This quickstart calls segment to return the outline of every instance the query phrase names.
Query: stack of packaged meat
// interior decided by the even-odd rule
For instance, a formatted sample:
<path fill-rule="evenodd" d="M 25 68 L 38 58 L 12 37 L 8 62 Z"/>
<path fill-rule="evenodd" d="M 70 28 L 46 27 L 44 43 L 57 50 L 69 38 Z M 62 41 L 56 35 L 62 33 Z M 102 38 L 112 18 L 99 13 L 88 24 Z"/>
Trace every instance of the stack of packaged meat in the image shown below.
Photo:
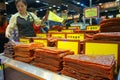
<path fill-rule="evenodd" d="M 120 18 L 110 18 L 112 19 L 107 19 L 100 22 L 100 31 L 103 32 L 120 32 Z"/>
<path fill-rule="evenodd" d="M 4 44 L 4 55 L 10 58 L 13 58 L 14 54 L 14 49 L 13 48 L 16 44 L 14 42 L 10 41 L 9 42 Z"/>
<path fill-rule="evenodd" d="M 104 41 L 102 40 L 107 41 L 120 41 L 120 32 L 108 32 L 104 33 L 106 32 L 102 33 L 104 32 L 95 34 L 94 33 L 93 40 L 101 40 Z"/>
<path fill-rule="evenodd" d="M 115 61 L 114 57 L 113 55 L 97 56 L 88 56 L 83 54 L 81 55 L 68 55 L 63 58 L 64 63 L 62 64 L 64 64 L 63 67 L 62 74 L 76 78 L 78 80 L 115 80 L 114 77 Z"/>
<path fill-rule="evenodd" d="M 44 46 L 43 44 L 39 44 L 32 43 L 28 44 L 19 44 L 15 46 L 14 47 L 15 54 L 14 55 L 14 59 L 25 62 L 30 63 L 33 59 L 34 50 L 37 49 L 38 49 Z"/>
<path fill-rule="evenodd" d="M 51 47 L 55 47 L 58 39 L 57 38 L 49 37 L 47 38 L 48 42 L 48 46 Z"/>
<path fill-rule="evenodd" d="M 33 65 L 43 68 L 56 72 L 60 71 L 61 70 L 63 66 L 62 62 L 63 62 L 62 58 L 67 55 L 75 54 L 74 53 L 74 52 L 67 50 L 58 49 L 54 47 L 43 47 L 40 49 L 36 49 L 35 52 L 34 56 L 35 58 L 33 62 L 32 63 Z"/>

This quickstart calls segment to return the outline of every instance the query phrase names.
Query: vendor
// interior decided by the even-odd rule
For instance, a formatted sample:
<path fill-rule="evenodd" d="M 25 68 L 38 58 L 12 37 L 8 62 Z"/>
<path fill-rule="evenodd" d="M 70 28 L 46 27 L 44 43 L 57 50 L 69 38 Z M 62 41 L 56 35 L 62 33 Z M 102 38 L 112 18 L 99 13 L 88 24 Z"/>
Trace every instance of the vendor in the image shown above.
<path fill-rule="evenodd" d="M 36 36 L 35 33 L 33 25 L 34 22 L 36 25 L 40 25 L 41 23 L 40 19 L 34 14 L 30 12 L 27 11 L 27 4 L 26 0 L 16 0 L 15 3 L 16 7 L 18 12 L 11 17 L 9 23 L 8 27 L 7 25 L 6 33 L 5 33 L 7 38 L 10 38 L 11 37 L 11 33 L 14 29 L 16 26 L 18 29 L 18 36 L 21 37 L 35 37 Z"/>

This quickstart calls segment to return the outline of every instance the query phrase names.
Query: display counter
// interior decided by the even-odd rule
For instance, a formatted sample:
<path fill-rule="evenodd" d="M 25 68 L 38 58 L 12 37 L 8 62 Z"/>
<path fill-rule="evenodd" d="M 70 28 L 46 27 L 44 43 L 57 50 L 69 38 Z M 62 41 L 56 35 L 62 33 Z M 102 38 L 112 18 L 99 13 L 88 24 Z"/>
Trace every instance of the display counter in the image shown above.
<path fill-rule="evenodd" d="M 28 76 L 36 78 L 38 80 L 78 80 L 61 74 L 59 73 L 55 73 L 44 69 L 33 66 L 33 65 L 18 61 L 14 60 L 4 56 L 0 55 L 0 59 L 2 59 L 2 63 L 7 66 L 22 73 L 29 75 Z"/>

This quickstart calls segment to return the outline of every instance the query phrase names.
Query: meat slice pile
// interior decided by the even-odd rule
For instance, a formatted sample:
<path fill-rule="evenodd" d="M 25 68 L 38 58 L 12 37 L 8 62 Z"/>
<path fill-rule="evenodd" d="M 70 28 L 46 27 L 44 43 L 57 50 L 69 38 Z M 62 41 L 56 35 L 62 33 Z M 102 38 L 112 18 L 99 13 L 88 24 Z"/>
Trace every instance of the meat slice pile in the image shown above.
<path fill-rule="evenodd" d="M 9 42 L 4 44 L 4 55 L 10 58 L 13 58 L 14 56 L 14 48 L 13 48 L 16 44 L 14 42 L 10 41 Z"/>
<path fill-rule="evenodd" d="M 103 32 L 120 32 L 120 25 L 119 21 L 120 23 L 120 18 L 110 18 L 112 19 L 107 19 L 100 22 L 100 31 Z"/>
<path fill-rule="evenodd" d="M 103 33 L 104 32 L 95 34 L 94 33 L 93 40 L 98 40 L 111 41 L 120 41 L 120 32 L 105 32 Z"/>
<path fill-rule="evenodd" d="M 63 65 L 62 62 L 63 64 L 63 58 L 64 56 L 74 54 L 74 52 L 68 50 L 64 50 L 53 47 L 43 47 L 40 49 L 36 49 L 35 52 L 34 56 L 35 58 L 33 62 L 32 63 L 33 65 L 43 68 L 56 72 L 60 71 L 62 69 Z"/>
<path fill-rule="evenodd" d="M 79 80 L 114 80 L 114 74 L 115 64 L 115 60 L 113 55 L 99 56 L 89 56 L 82 54 L 84 55 L 68 55 L 63 58 L 64 63 L 63 66 L 62 74 L 73 77 Z"/>
<path fill-rule="evenodd" d="M 19 44 L 15 46 L 14 47 L 15 54 L 14 55 L 14 59 L 25 62 L 29 63 L 33 60 L 34 56 L 33 58 L 34 50 L 37 49 L 38 49 L 44 46 L 43 44 L 39 44 L 32 43 L 28 44 Z"/>

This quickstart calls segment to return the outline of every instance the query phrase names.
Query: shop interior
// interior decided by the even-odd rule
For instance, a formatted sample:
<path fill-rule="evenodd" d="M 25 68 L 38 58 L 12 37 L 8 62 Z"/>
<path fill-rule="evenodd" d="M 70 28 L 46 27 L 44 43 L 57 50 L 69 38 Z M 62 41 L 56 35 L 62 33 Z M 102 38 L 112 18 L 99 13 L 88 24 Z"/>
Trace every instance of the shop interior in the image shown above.
<path fill-rule="evenodd" d="M 26 6 L 27 18 L 25 19 L 29 19 L 32 25 L 35 36 L 29 36 L 21 35 L 22 29 L 18 27 L 18 23 L 23 23 L 21 18 L 17 18 L 22 15 L 17 15 L 17 17 L 13 19 L 13 23 L 15 27 L 12 27 L 12 31 L 10 33 L 10 37 L 6 36 L 8 27 L 12 24 L 12 20 L 11 18 L 17 14 L 22 14 L 18 10 L 17 3 L 15 4 L 16 0 L 0 0 L 0 80 L 120 80 L 120 41 L 120 0 L 26 0 L 27 4 Z M 21 19 L 21 22 L 17 21 L 15 23 L 14 19 Z M 36 17 L 29 18 L 31 15 Z M 30 26 L 26 23 L 25 27 Z M 35 21 L 36 18 L 40 21 Z M 28 33 L 26 32 L 22 33 L 23 34 Z M 33 19 L 33 21 L 30 20 Z"/>

